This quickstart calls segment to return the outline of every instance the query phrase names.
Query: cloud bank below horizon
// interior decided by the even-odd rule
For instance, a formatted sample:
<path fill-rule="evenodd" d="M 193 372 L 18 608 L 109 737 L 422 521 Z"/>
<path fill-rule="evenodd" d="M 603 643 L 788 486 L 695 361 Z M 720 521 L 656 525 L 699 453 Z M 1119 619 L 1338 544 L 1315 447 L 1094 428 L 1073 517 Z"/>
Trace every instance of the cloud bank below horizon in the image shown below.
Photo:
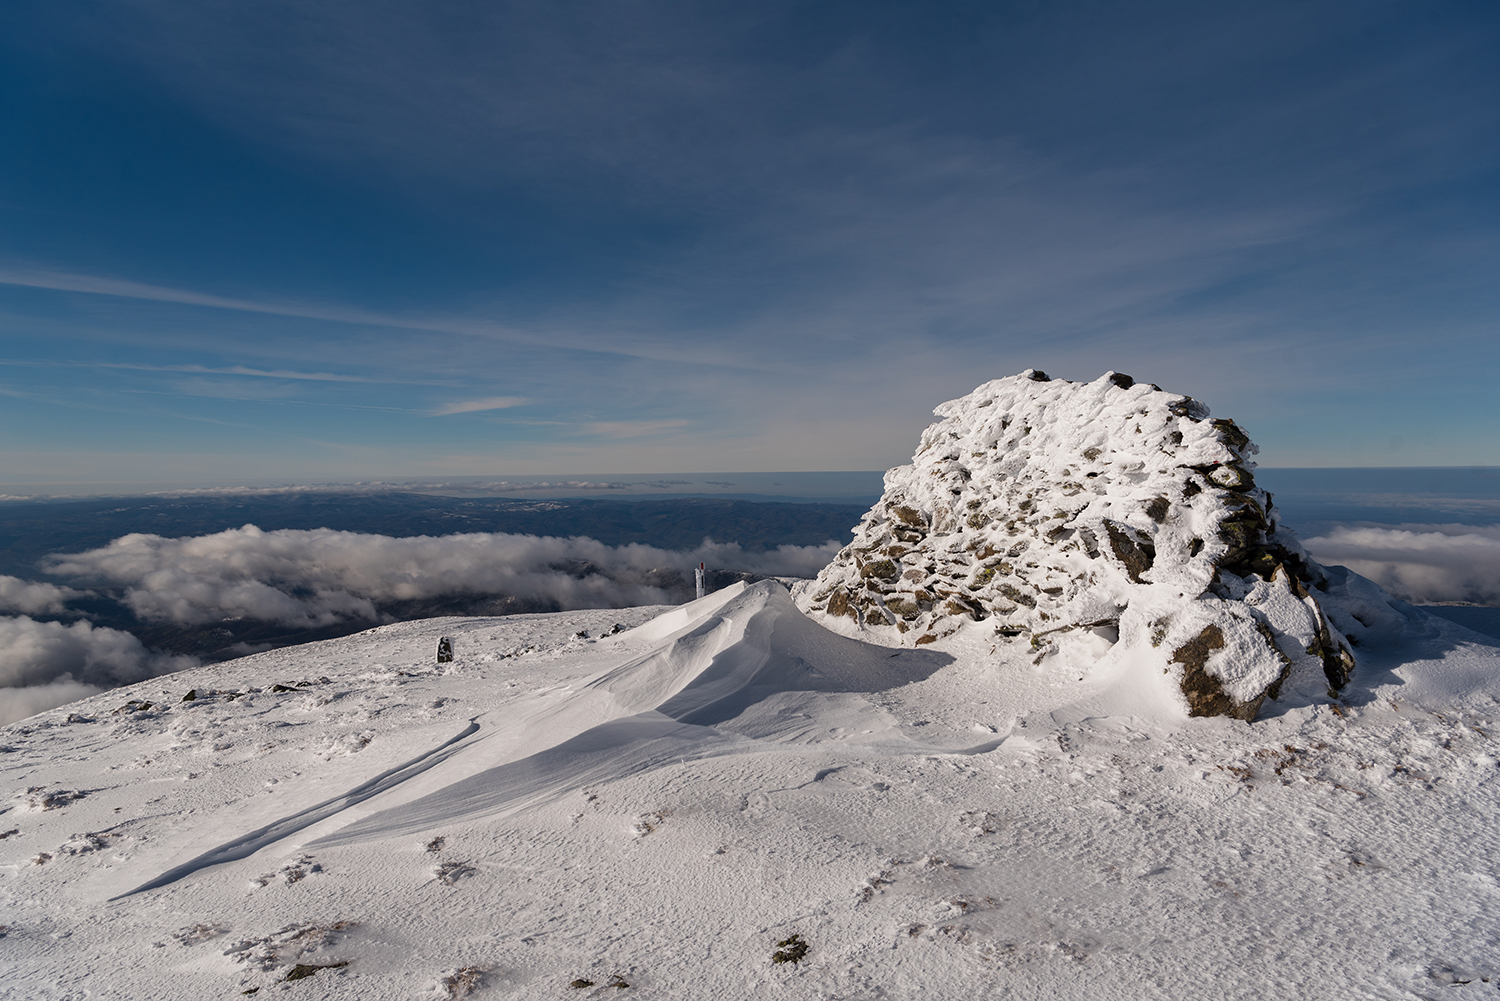
<path fill-rule="evenodd" d="M 24 616 L 0 616 L 0 726 L 104 690 L 200 665 L 197 658 L 149 651 L 130 633 L 77 621 L 70 624 L 40 621 Z"/>
<path fill-rule="evenodd" d="M 24 615 L 48 614 L 57 616 L 65 611 L 66 603 L 88 593 L 48 583 L 27 581 L 12 576 L 0 575 L 0 613 L 20 613 Z"/>
<path fill-rule="evenodd" d="M 299 629 L 390 621 L 389 605 L 452 596 L 511 596 L 563 610 L 670 603 L 681 600 L 681 583 L 696 564 L 766 575 L 812 577 L 838 552 L 838 542 L 757 552 L 710 540 L 691 550 L 674 551 L 638 544 L 611 546 L 589 539 L 483 533 L 405 538 L 325 529 L 264 531 L 251 525 L 214 534 L 179 538 L 134 533 L 87 552 L 55 555 L 44 561 L 44 570 L 113 593 L 142 621 L 190 628 L 233 619 L 253 619 Z M 97 592 L 0 575 L 0 641 L 0 726 L 97 692 L 199 664 L 196 658 L 150 651 L 130 632 L 82 622 L 40 621 L 31 617 L 68 614 L 67 602 Z M 1416 604 L 1459 601 L 1500 606 L 1500 526 L 1418 524 L 1397 526 L 1341 525 L 1304 543 L 1319 562 L 1346 566 Z"/>
<path fill-rule="evenodd" d="M 839 548 L 832 540 L 820 546 L 784 546 L 765 552 L 746 551 L 737 544 L 706 541 L 691 551 L 672 551 L 639 544 L 610 546 L 586 537 L 561 538 L 495 533 L 398 537 L 321 529 L 264 531 L 250 525 L 210 535 L 174 538 L 145 534 L 126 535 L 97 550 L 52 556 L 43 563 L 47 572 L 125 589 L 121 601 L 143 620 L 191 626 L 233 618 L 251 618 L 307 629 L 358 620 L 381 622 L 380 604 L 459 595 L 507 595 L 542 602 L 560 610 L 669 603 L 677 600 L 663 574 L 684 573 L 699 562 L 756 574 L 805 577 L 815 575 Z"/>
<path fill-rule="evenodd" d="M 96 550 L 50 556 L 42 565 L 48 573 L 87 580 L 110 592 L 141 621 L 189 628 L 236 619 L 252 619 L 302 629 L 393 621 L 382 605 L 455 596 L 506 596 L 561 610 L 680 602 L 683 581 L 696 563 L 765 575 L 814 576 L 839 548 L 832 540 L 820 546 L 784 546 L 761 553 L 707 539 L 693 550 L 675 551 L 637 544 L 610 546 L 586 537 L 559 538 L 492 533 L 404 538 L 324 529 L 264 531 L 251 525 L 210 535 L 174 538 L 145 534 L 125 535 Z M 29 614 L 65 615 L 67 601 L 93 593 L 59 585 L 0 576 L 0 611 L 27 613 L 0 619 L 0 725 L 107 689 L 199 664 L 196 658 L 149 652 L 132 633 L 90 624 L 35 621 Z"/>
<path fill-rule="evenodd" d="M 1416 603 L 1466 602 L 1500 606 L 1500 526 L 1480 526 L 1460 524 L 1418 524 L 1394 526 L 1337 526 L 1323 536 L 1302 540 L 1311 554 L 1322 563 L 1343 565 L 1381 585 L 1397 597 Z"/>

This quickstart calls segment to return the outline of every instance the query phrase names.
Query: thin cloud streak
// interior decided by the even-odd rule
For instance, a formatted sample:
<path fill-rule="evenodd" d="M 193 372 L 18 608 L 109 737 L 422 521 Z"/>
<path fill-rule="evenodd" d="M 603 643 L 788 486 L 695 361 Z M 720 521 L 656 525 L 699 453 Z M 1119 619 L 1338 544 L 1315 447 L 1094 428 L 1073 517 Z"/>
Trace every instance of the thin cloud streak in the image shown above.
<path fill-rule="evenodd" d="M 583 423 L 576 428 L 580 434 L 621 440 L 654 436 L 674 432 L 690 426 L 692 422 L 685 420 L 651 420 L 646 421 L 600 421 Z"/>
<path fill-rule="evenodd" d="M 307 372 L 287 370 L 263 370 L 240 365 L 216 367 L 197 364 L 172 364 L 156 365 L 140 363 L 106 362 L 84 362 L 62 359 L 42 360 L 0 359 L 0 366 L 44 368 L 70 368 L 234 376 L 300 381 L 354 383 L 379 383 L 393 380 L 373 379 L 360 376 L 322 372 Z"/>
<path fill-rule="evenodd" d="M 598 355 L 720 368 L 762 368 L 748 359 L 737 358 L 731 353 L 691 345 L 632 343 L 617 329 L 611 338 L 580 338 L 561 330 L 532 331 L 491 321 L 406 317 L 342 306 L 328 307 L 296 303 L 262 302 L 213 295 L 113 278 L 77 273 L 0 267 L 0 285 L 5 285 L 126 298 L 170 304 L 318 320 L 335 323 L 467 336 L 503 341 L 536 348 L 561 349 Z"/>
<path fill-rule="evenodd" d="M 526 405 L 532 401 L 527 397 L 507 396 L 480 399 L 450 403 L 433 412 L 432 416 L 442 416 L 507 409 Z"/>

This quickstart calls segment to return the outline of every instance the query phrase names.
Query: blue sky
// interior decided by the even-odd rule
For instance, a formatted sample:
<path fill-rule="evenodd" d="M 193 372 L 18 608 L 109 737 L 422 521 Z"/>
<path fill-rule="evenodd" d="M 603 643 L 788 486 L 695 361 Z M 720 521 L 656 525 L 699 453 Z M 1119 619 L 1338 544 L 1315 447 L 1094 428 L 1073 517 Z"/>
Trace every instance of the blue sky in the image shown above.
<path fill-rule="evenodd" d="M 933 405 L 1027 366 L 1082 380 L 1115 369 L 1203 399 L 1250 430 L 1267 466 L 1500 464 L 1500 7 L 1491 2 L 1013 3 L 300 2 L 19 0 L 0 18 L 0 483 L 242 482 L 422 476 L 883 468 L 906 460 Z"/>

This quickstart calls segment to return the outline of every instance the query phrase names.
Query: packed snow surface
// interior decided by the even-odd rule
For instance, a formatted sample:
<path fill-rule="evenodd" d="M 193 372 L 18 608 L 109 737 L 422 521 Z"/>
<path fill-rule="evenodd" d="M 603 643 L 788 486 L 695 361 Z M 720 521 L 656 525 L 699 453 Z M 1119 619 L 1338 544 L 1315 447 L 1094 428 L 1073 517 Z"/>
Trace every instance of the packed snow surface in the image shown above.
<path fill-rule="evenodd" d="M 677 607 L 410 622 L 142 682 L 0 729 L 0 996 L 25 999 L 273 997 L 414 998 L 1454 998 L 1494 996 L 1500 969 L 1500 651 L 1494 641 L 1385 598 L 1358 643 L 1359 666 L 1340 696 L 1266 703 L 1258 720 L 1187 716 L 1171 679 L 1122 664 L 1088 671 L 962 631 L 917 648 L 896 648 L 834 633 L 803 614 L 781 584 L 763 580 Z M 453 662 L 434 662 L 439 636 L 453 638 Z"/>

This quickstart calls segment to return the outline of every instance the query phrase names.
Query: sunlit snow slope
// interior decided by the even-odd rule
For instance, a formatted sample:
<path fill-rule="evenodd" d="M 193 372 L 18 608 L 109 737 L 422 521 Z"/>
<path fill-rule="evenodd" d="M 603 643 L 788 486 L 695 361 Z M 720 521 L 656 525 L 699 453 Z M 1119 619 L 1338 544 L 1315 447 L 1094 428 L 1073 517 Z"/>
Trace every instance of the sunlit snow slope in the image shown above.
<path fill-rule="evenodd" d="M 833 634 L 804 617 L 781 587 L 768 580 L 679 607 L 412 622 L 152 680 L 1 729 L 0 996 L 18 998 L 350 997 L 1189 998 L 1493 997 L 1500 968 L 1499 650 L 1487 639 L 1398 603 L 1360 639 L 1360 668 L 1338 702 L 1269 703 L 1257 722 L 1186 716 L 1170 685 L 1124 669 L 1079 675 L 1065 664 L 952 641 L 899 650 Z M 771 961 L 793 934 L 809 947 L 799 963 Z M 454 637 L 455 661 L 434 663 L 438 636 Z"/>

